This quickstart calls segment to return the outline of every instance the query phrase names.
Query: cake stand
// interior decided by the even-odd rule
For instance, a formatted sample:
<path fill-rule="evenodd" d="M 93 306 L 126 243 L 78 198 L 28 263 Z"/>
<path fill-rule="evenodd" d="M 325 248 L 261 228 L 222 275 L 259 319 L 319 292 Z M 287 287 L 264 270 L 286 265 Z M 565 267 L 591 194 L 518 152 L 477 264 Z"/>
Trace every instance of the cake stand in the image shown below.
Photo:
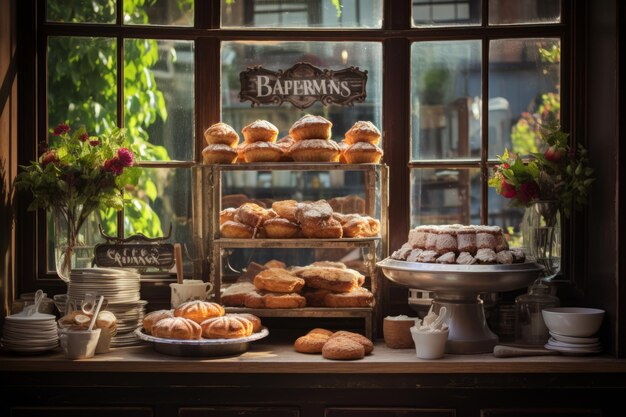
<path fill-rule="evenodd" d="M 440 307 L 445 306 L 449 314 L 449 337 L 446 346 L 446 353 L 468 354 L 492 352 L 499 338 L 490 330 L 486 323 L 482 300 L 478 296 L 481 292 L 504 292 L 526 287 L 539 277 L 543 267 L 536 263 L 529 262 L 506 265 L 456 265 L 399 261 L 388 258 L 377 263 L 389 280 L 404 286 L 434 292 L 433 310 L 438 313 Z"/>

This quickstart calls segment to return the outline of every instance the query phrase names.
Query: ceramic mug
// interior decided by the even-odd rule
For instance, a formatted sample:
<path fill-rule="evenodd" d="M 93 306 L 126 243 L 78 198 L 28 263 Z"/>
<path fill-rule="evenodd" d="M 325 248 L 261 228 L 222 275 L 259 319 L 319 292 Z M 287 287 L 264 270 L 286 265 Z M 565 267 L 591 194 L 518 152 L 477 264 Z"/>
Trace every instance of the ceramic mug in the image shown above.
<path fill-rule="evenodd" d="M 439 331 L 434 332 L 429 330 L 426 331 L 420 330 L 412 326 L 410 330 L 415 344 L 416 354 L 417 357 L 423 359 L 438 359 L 444 357 L 446 343 L 448 338 L 449 330 Z"/>
<path fill-rule="evenodd" d="M 84 359 L 93 357 L 97 346 L 101 331 L 101 329 L 95 329 L 91 331 L 87 330 L 75 330 L 59 329 L 59 338 L 60 344 L 66 358 L 69 359 Z"/>
<path fill-rule="evenodd" d="M 176 308 L 185 302 L 195 300 L 207 300 L 213 288 L 211 283 L 200 280 L 183 280 L 183 284 L 173 283 L 170 284 L 171 292 L 171 308 Z"/>

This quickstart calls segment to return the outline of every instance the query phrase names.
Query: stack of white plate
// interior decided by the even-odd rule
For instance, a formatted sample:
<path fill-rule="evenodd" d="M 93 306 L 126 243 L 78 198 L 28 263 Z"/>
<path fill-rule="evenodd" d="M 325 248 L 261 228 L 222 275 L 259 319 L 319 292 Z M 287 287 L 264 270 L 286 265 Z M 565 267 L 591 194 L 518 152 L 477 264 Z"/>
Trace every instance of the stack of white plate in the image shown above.
<path fill-rule="evenodd" d="M 140 274 L 132 269 L 93 268 L 72 270 L 68 287 L 68 301 L 79 307 L 88 293 L 93 293 L 99 296 L 103 295 L 107 303 L 105 308 L 117 317 L 117 334 L 112 338 L 111 346 L 116 347 L 134 345 L 141 343 L 134 335 L 133 331 L 142 324 L 147 301 L 140 299 Z"/>
<path fill-rule="evenodd" d="M 602 350 L 601 344 L 598 337 L 576 337 L 563 335 L 550 331 L 550 338 L 545 346 L 548 349 L 558 351 L 565 354 L 574 355 L 582 355 L 596 353 L 600 353 Z"/>
<path fill-rule="evenodd" d="M 56 324 L 56 316 L 49 314 L 37 313 L 29 315 L 23 312 L 6 317 L 4 322 L 3 335 L 1 342 L 3 347 L 8 350 L 25 354 L 32 354 L 45 352 L 56 348 L 59 342 Z"/>

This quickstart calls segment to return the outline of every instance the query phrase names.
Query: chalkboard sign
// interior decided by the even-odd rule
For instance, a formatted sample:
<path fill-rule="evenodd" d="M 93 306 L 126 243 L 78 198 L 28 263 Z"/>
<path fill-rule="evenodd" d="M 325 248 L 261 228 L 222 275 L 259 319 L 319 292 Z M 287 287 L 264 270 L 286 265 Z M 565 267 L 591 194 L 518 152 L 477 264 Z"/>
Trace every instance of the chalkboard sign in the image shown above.
<path fill-rule="evenodd" d="M 351 67 L 339 70 L 320 69 L 309 63 L 300 62 L 286 70 L 273 71 L 259 66 L 251 67 L 240 73 L 241 90 L 239 95 L 241 103 L 248 100 L 252 102 L 252 106 L 264 104 L 272 104 L 280 106 L 284 102 L 288 102 L 300 110 L 307 108 L 319 101 L 325 106 L 331 104 L 344 105 L 351 105 L 355 102 L 364 102 L 366 95 L 367 71 L 362 71 L 357 67 Z"/>
<path fill-rule="evenodd" d="M 95 253 L 94 264 L 100 267 L 112 267 L 147 268 L 170 269 L 174 264 L 174 248 L 173 244 L 163 242 L 171 236 L 171 226 L 167 237 L 149 238 L 140 233 L 123 239 L 109 236 L 105 234 L 100 225 L 100 233 L 108 242 L 95 245 Z"/>

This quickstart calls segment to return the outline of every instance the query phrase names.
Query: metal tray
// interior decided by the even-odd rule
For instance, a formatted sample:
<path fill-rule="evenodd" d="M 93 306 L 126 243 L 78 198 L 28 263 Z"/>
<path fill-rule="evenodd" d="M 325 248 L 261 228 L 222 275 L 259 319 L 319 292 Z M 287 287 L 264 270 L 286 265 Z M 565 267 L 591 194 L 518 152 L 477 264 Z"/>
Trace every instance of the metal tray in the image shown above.
<path fill-rule="evenodd" d="M 138 328 L 133 332 L 139 339 L 152 343 L 154 348 L 157 352 L 169 355 L 195 357 L 218 356 L 236 355 L 246 352 L 249 347 L 249 343 L 263 338 L 269 335 L 268 329 L 264 326 L 260 331 L 244 338 L 232 339 L 211 339 L 189 340 L 167 339 L 152 336 L 144 333 L 142 328 Z"/>

